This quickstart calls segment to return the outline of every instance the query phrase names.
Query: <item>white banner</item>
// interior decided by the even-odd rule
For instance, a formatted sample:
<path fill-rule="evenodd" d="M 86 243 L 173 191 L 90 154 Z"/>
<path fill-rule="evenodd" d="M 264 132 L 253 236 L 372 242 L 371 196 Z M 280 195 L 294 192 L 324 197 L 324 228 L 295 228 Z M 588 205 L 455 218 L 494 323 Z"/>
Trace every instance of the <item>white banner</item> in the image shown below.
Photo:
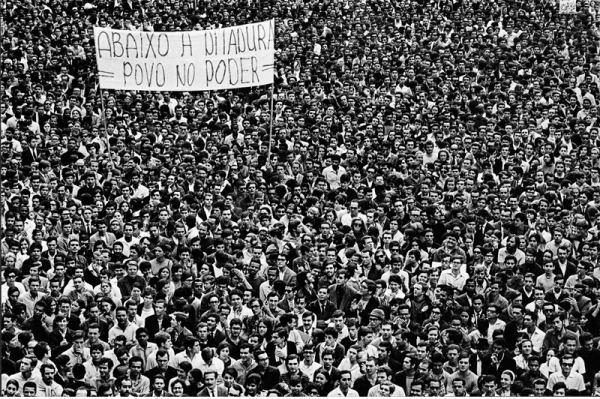
<path fill-rule="evenodd" d="M 572 14 L 576 13 L 576 0 L 559 0 L 559 14 Z"/>
<path fill-rule="evenodd" d="M 108 89 L 158 91 L 201 91 L 229 89 L 272 84 L 274 80 L 274 20 L 264 22 L 214 30 L 179 32 L 144 32 L 108 29 L 95 27 L 94 32 L 100 87 Z"/>

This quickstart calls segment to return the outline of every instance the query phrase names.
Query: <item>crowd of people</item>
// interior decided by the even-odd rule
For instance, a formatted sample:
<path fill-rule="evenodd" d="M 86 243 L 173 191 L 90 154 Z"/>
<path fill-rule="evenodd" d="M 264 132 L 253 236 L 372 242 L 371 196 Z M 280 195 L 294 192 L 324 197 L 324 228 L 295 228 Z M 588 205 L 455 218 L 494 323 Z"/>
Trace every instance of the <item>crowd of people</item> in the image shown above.
<path fill-rule="evenodd" d="M 7 0 L 2 8 L 1 193 L 1 387 L 3 396 L 392 396 L 600 396 L 599 302 L 600 163 L 598 105 L 600 90 L 600 8 L 596 0 L 578 0 L 571 15 L 555 0 L 250 0 L 246 1 L 132 0 L 105 1 Z M 95 57 L 93 26 L 156 32 L 212 29 L 262 21 L 275 18 L 276 71 L 274 85 L 212 92 L 142 92 L 99 90 Z"/>

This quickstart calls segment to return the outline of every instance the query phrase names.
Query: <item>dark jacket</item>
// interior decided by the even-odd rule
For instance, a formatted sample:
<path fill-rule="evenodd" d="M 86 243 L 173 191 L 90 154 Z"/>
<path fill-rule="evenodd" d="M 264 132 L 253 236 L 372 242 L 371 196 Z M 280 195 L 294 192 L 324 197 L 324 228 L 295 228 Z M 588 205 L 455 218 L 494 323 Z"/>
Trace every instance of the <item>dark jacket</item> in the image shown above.
<path fill-rule="evenodd" d="M 269 364 L 275 367 L 280 365 L 284 363 L 283 359 L 276 360 L 276 346 L 274 342 L 270 342 L 266 348 L 266 352 L 269 357 Z M 287 344 L 287 356 L 298 353 L 297 351 L 296 344 L 292 342 L 288 341 Z"/>
<path fill-rule="evenodd" d="M 568 260 L 567 259 L 567 264 L 564 275 L 563 276 L 565 281 L 571 276 L 577 274 L 577 269 L 576 265 L 572 262 Z M 561 269 L 559 265 L 558 266 L 558 261 L 554 261 L 554 265 L 555 265 L 553 273 L 556 275 L 559 274 L 563 274 Z"/>
<path fill-rule="evenodd" d="M 153 315 L 149 316 L 145 319 L 145 328 L 148 330 L 149 340 L 154 343 L 154 335 L 160 331 L 163 331 L 171 327 L 171 318 L 166 315 L 164 316 L 161 327 L 160 329 L 159 326 L 157 317 L 154 313 Z"/>
<path fill-rule="evenodd" d="M 327 300 L 324 306 L 324 308 L 322 311 L 318 300 L 310 303 L 306 308 L 308 310 L 312 312 L 317 316 L 317 320 L 329 320 L 337 309 L 335 305 L 329 300 Z"/>
<path fill-rule="evenodd" d="M 280 372 L 278 368 L 272 366 L 268 366 L 262 373 L 257 364 L 253 365 L 248 372 L 248 376 L 253 373 L 259 374 L 262 378 L 261 379 L 261 385 L 260 390 L 264 390 L 267 391 L 274 388 L 279 382 L 280 378 Z"/>
<path fill-rule="evenodd" d="M 512 357 L 506 352 L 497 366 L 492 364 L 492 355 L 485 356 L 482 360 L 482 368 L 483 374 L 488 374 L 496 376 L 497 381 L 499 381 L 502 373 L 506 370 L 510 370 L 516 373 L 516 363 L 513 357 Z"/>
<path fill-rule="evenodd" d="M 346 284 L 340 287 L 336 283 L 329 288 L 329 300 L 335 305 L 336 309 L 345 310 L 349 304 L 351 300 L 358 292 L 351 287 Z"/>
<path fill-rule="evenodd" d="M 394 375 L 392 382 L 396 385 L 401 387 L 404 391 L 405 393 L 407 392 L 411 393 L 410 392 L 407 385 L 407 376 L 406 372 L 403 370 Z"/>

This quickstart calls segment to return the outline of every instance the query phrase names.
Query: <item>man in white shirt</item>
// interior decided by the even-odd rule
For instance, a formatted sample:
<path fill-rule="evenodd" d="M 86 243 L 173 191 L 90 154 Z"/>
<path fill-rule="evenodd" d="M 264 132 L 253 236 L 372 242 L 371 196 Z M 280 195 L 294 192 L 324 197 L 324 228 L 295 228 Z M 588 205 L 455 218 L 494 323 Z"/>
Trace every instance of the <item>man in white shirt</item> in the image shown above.
<path fill-rule="evenodd" d="M 466 282 L 469 277 L 470 276 L 466 273 L 461 272 L 461 268 L 463 264 L 463 260 L 461 256 L 456 255 L 452 257 L 451 269 L 441 271 L 440 277 L 437 285 L 447 285 L 452 287 L 459 291 L 462 291 Z"/>
<path fill-rule="evenodd" d="M 548 380 L 547 388 L 550 392 L 557 382 L 564 382 L 568 390 L 576 390 L 582 393 L 585 391 L 585 384 L 582 375 L 572 370 L 574 363 L 574 359 L 572 355 L 567 354 L 562 357 L 560 362 L 561 370 L 551 374 Z"/>
<path fill-rule="evenodd" d="M 303 348 L 304 361 L 300 362 L 299 367 L 300 371 L 309 377 L 310 381 L 313 381 L 315 372 L 321 368 L 323 368 L 321 364 L 315 361 L 315 351 L 313 345 L 308 345 Z"/>
<path fill-rule="evenodd" d="M 358 392 L 350 388 L 351 381 L 352 379 L 351 372 L 347 370 L 342 370 L 344 371 L 340 371 L 339 380 L 339 386 L 335 389 L 330 392 L 327 396 L 330 397 L 359 397 Z"/>
<path fill-rule="evenodd" d="M 488 335 L 487 337 L 489 342 L 493 341 L 493 334 L 495 330 L 504 330 L 506 326 L 506 323 L 498 318 L 498 309 L 496 305 L 492 304 L 488 306 L 487 314 L 488 312 L 488 320 L 489 324 Z"/>

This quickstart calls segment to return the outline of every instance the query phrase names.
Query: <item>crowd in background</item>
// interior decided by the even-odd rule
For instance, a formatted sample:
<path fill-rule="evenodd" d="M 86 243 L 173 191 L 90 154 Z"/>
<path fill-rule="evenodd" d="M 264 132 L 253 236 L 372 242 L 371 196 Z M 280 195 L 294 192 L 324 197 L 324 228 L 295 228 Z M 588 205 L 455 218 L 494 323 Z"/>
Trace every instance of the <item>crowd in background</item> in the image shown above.
<path fill-rule="evenodd" d="M 1 91 L 0 206 L 2 394 L 6 396 L 511 396 L 600 395 L 599 303 L 600 163 L 598 107 L 600 88 L 599 3 L 591 0 L 577 0 L 575 13 L 563 14 L 556 0 L 351 0 L 250 0 L 244 1 L 114 0 L 5 0 L 1 25 Z M 213 92 L 160 92 L 99 90 L 92 27 L 161 32 L 203 30 L 263 21 L 275 18 L 275 85 Z"/>

